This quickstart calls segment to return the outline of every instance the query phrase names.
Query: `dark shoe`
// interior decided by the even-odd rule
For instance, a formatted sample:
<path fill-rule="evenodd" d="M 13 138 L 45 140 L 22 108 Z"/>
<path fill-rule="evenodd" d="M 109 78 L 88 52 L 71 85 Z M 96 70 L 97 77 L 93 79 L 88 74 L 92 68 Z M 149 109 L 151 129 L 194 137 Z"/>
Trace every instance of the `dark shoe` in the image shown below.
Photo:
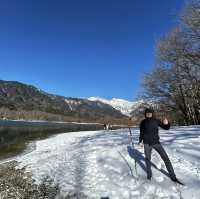
<path fill-rule="evenodd" d="M 150 180 L 151 180 L 151 177 L 148 176 L 147 179 Z"/>
<path fill-rule="evenodd" d="M 171 178 L 172 181 L 179 184 L 184 185 L 186 185 L 180 181 L 180 180 L 175 177 L 176 178 Z"/>
<path fill-rule="evenodd" d="M 175 177 L 170 177 L 172 181 L 176 181 L 178 179 Z"/>

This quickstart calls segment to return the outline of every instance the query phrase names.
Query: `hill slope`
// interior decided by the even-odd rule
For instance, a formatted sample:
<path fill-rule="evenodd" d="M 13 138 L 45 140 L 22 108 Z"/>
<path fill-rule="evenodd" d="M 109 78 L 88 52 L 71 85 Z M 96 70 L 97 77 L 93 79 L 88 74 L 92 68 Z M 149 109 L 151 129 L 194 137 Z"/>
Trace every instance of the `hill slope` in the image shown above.
<path fill-rule="evenodd" d="M 102 102 L 98 101 L 92 101 L 85 99 L 73 98 L 60 96 L 47 93 L 31 85 L 27 85 L 19 82 L 13 81 L 6 81 L 0 80 L 0 107 L 15 111 L 38 111 L 51 114 L 65 116 L 70 117 L 76 121 L 78 119 L 82 119 L 85 121 L 106 120 L 125 120 L 128 118 L 119 111 L 115 109 L 111 106 Z"/>

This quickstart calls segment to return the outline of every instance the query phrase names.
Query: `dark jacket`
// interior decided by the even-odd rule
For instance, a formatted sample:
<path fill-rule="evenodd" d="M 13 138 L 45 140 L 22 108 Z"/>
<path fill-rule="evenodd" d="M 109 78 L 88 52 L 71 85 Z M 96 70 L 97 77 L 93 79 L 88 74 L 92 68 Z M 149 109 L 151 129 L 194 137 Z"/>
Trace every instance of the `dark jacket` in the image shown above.
<path fill-rule="evenodd" d="M 159 140 L 159 127 L 164 128 L 162 129 L 168 130 L 170 127 L 170 123 L 169 123 L 166 125 L 164 124 L 159 120 L 155 118 L 145 118 L 145 119 L 141 121 L 140 126 L 140 130 L 139 143 L 143 141 L 144 144 L 148 144 L 152 145 L 155 144 L 160 143 Z"/>

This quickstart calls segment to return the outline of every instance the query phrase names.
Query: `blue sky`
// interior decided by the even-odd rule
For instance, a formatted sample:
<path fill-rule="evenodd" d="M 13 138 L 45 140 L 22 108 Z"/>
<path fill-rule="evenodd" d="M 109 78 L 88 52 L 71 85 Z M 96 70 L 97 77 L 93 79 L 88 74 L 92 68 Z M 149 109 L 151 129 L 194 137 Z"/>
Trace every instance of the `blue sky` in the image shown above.
<path fill-rule="evenodd" d="M 21 81 L 28 84 L 32 84 L 48 92 L 61 95 L 75 97 L 84 97 L 97 96 L 104 97 L 109 99 L 113 97 L 131 100 L 135 100 L 140 90 L 140 86 L 144 72 L 150 71 L 153 68 L 155 45 L 158 39 L 166 33 L 178 23 L 178 15 L 184 4 L 184 0 L 83 0 L 23 0 L 9 0 L 0 2 L 0 79 Z"/>

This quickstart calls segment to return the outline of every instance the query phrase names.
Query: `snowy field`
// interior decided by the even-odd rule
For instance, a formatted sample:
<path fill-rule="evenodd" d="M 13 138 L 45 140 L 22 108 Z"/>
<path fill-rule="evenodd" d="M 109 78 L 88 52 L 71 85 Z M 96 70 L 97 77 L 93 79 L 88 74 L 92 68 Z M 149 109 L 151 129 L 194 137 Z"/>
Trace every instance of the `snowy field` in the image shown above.
<path fill-rule="evenodd" d="M 178 178 L 184 182 L 186 186 L 177 185 L 171 181 L 167 175 L 164 164 L 156 152 L 152 152 L 152 162 L 155 164 L 152 166 L 153 176 L 152 181 L 146 180 L 146 176 L 143 149 L 137 145 L 138 142 L 139 130 L 132 129 L 135 146 L 134 149 L 130 143 L 130 138 L 128 130 L 81 132 L 67 133 L 60 134 L 44 140 L 36 141 L 36 148 L 31 152 L 17 157 L 16 159 L 19 163 L 18 168 L 26 167 L 26 171 L 31 171 L 36 183 L 40 183 L 45 176 L 50 176 L 61 188 L 60 198 L 68 193 L 79 193 L 83 196 L 80 198 L 91 198 L 98 199 L 102 198 L 119 199 L 128 199 L 132 198 L 137 199 L 161 198 L 180 199 L 200 199 L 200 126 L 191 126 L 189 127 L 178 127 L 172 128 L 168 131 L 161 130 L 160 133 L 162 143 L 168 153 L 173 165 Z"/>

